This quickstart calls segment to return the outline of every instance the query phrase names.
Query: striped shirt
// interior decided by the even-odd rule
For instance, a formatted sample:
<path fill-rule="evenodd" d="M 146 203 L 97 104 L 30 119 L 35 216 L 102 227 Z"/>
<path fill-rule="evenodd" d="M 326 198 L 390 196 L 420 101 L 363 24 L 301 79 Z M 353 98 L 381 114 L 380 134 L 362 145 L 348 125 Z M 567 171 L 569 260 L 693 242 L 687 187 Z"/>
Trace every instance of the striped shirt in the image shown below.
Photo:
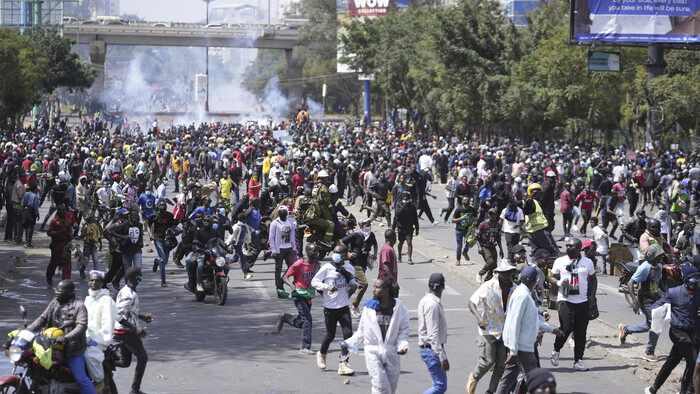
<path fill-rule="evenodd" d="M 446 197 L 449 198 L 454 198 L 455 196 L 456 191 L 458 183 L 458 180 L 454 178 L 450 178 L 447 183 L 446 188 Z"/>

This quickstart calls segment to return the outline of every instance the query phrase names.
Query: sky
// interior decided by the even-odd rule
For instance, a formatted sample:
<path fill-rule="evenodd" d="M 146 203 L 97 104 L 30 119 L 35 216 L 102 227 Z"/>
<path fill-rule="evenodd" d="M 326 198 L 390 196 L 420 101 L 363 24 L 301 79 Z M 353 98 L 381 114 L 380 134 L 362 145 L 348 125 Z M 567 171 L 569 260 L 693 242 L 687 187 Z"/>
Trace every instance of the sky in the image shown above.
<path fill-rule="evenodd" d="M 141 18 L 147 21 L 180 22 L 194 23 L 203 21 L 206 16 L 206 3 L 202 0 L 120 0 L 120 7 L 121 14 L 136 14 Z M 213 0 L 210 6 L 217 3 Z M 226 2 L 220 1 L 220 3 L 228 3 Z"/>

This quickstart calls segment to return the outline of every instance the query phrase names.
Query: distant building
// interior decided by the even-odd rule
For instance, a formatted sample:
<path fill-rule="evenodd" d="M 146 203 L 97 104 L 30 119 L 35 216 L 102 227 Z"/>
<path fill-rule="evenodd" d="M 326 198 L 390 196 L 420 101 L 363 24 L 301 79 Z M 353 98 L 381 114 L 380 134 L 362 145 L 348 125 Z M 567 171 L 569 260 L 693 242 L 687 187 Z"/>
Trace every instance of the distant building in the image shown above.
<path fill-rule="evenodd" d="M 209 23 L 242 24 L 268 24 L 278 24 L 280 20 L 280 0 L 249 0 L 245 1 L 233 2 L 224 4 L 214 3 L 210 6 Z"/>
<path fill-rule="evenodd" d="M 505 12 L 505 16 L 509 19 L 513 21 L 517 25 L 526 25 L 525 14 L 531 10 L 539 7 L 539 0 L 503 0 L 503 4 Z"/>

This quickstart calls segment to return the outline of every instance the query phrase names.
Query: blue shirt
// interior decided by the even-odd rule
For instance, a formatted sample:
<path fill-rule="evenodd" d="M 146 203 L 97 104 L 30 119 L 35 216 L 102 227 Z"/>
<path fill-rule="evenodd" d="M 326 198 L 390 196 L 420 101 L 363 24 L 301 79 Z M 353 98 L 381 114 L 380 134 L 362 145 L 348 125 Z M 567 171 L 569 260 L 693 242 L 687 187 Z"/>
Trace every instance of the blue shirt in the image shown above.
<path fill-rule="evenodd" d="M 258 231 L 261 223 L 261 216 L 258 210 L 253 210 L 249 216 L 247 220 L 246 224 L 252 228 L 253 230 Z"/>
<path fill-rule="evenodd" d="M 210 208 L 205 208 L 201 206 L 195 209 L 188 218 L 189 220 L 193 220 L 196 214 L 200 212 L 205 216 L 210 215 Z"/>
<path fill-rule="evenodd" d="M 142 213 L 143 218 L 149 218 L 154 212 L 155 198 L 152 194 L 150 195 L 143 194 L 138 198 L 137 202 L 140 206 Z"/>
<path fill-rule="evenodd" d="M 689 294 L 683 284 L 679 286 L 671 288 L 666 292 L 662 298 L 655 302 L 651 309 L 659 307 L 666 303 L 671 304 L 671 320 L 670 324 L 672 328 L 688 331 L 694 331 L 697 312 L 700 304 L 700 292 L 696 290 L 695 294 Z"/>
<path fill-rule="evenodd" d="M 633 275 L 632 279 L 638 283 L 642 283 L 649 279 L 651 279 L 656 285 L 662 277 L 662 271 L 658 265 L 651 278 L 648 277 L 653 267 L 650 263 L 645 261 L 638 268 Z"/>

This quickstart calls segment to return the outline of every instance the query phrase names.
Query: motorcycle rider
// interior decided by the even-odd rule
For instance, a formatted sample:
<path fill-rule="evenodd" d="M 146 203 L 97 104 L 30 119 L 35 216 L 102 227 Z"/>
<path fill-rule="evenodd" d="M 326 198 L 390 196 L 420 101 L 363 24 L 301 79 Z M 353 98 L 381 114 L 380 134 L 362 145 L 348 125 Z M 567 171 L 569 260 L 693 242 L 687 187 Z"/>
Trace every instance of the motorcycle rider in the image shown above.
<path fill-rule="evenodd" d="M 330 193 L 327 185 L 329 176 L 327 170 L 321 170 L 318 174 L 318 181 L 314 187 L 315 193 L 311 207 L 304 213 L 303 221 L 309 226 L 323 232 L 323 240 L 318 242 L 319 245 L 329 249 L 332 247 L 332 242 L 334 229 L 334 225 L 332 219 L 333 207 L 330 200 Z"/>
<path fill-rule="evenodd" d="M 635 262 L 640 261 L 639 246 L 639 240 L 646 230 L 646 222 L 647 218 L 646 213 L 642 208 L 635 213 L 636 219 L 629 221 L 622 227 L 621 236 L 624 245 L 627 246 L 631 253 Z"/>
<path fill-rule="evenodd" d="M 639 237 L 640 251 L 646 254 L 646 250 L 652 245 L 661 245 L 663 248 L 665 253 L 675 253 L 678 251 L 676 249 L 671 247 L 666 241 L 661 233 L 661 222 L 657 219 L 648 219 L 645 232 Z"/>
<path fill-rule="evenodd" d="M 117 309 L 116 304 L 110 295 L 110 291 L 106 288 L 102 288 L 105 274 L 100 271 L 90 271 L 89 276 L 89 286 L 88 295 L 85 299 L 85 305 L 87 309 L 88 321 L 86 336 L 88 346 L 96 346 L 102 353 L 108 347 L 112 339 L 113 332 Z M 103 380 L 99 381 L 93 375 L 92 378 L 97 381 L 96 388 L 111 385 L 111 373 L 105 365 L 104 371 Z M 86 358 L 91 357 L 91 353 L 86 351 Z M 105 357 L 102 355 L 102 361 Z"/>
<path fill-rule="evenodd" d="M 654 353 L 659 334 L 650 330 L 652 321 L 651 308 L 654 303 L 661 298 L 661 293 L 659 289 L 659 282 L 662 276 L 661 262 L 665 255 L 663 249 L 660 245 L 653 245 L 648 248 L 644 254 L 645 261 L 641 264 L 627 284 L 628 288 L 628 293 L 633 301 L 632 308 L 636 314 L 640 308 L 646 319 L 645 323 L 632 326 L 624 324 L 619 324 L 619 339 L 621 344 L 625 344 L 626 336 L 632 333 L 640 333 L 649 331 L 649 338 L 643 358 L 649 361 L 657 361 Z M 635 282 L 639 284 L 638 297 L 635 295 L 634 286 Z"/>
<path fill-rule="evenodd" d="M 193 244 L 197 246 L 199 250 L 190 253 L 186 261 L 188 274 L 189 278 L 188 283 L 188 288 L 191 290 L 194 286 L 194 279 L 196 279 L 196 289 L 199 293 L 204 291 L 202 280 L 202 272 L 204 265 L 205 252 L 202 250 L 210 239 L 216 239 L 218 236 L 218 231 L 213 228 L 213 221 L 211 216 L 205 216 L 202 220 L 202 227 L 195 231 L 193 240 Z"/>
<path fill-rule="evenodd" d="M 527 190 L 527 198 L 523 201 L 523 205 L 522 209 L 525 216 L 525 227 L 531 246 L 532 258 L 534 262 L 535 253 L 539 249 L 545 249 L 549 251 L 550 256 L 555 257 L 559 257 L 560 253 L 553 238 L 551 233 L 548 229 L 548 221 L 542 209 L 541 196 L 542 198 L 542 186 L 537 183 L 532 183 Z"/>
<path fill-rule="evenodd" d="M 86 373 L 84 353 L 87 345 L 86 334 L 88 326 L 88 313 L 85 304 L 75 297 L 75 285 L 71 280 L 65 279 L 58 284 L 55 290 L 55 296 L 44 311 L 32 324 L 27 327 L 28 331 L 36 332 L 43 328 L 60 327 L 67 321 L 74 320 L 75 326 L 62 328 L 66 336 L 54 338 L 55 343 L 65 345 L 65 352 L 67 363 L 78 386 L 81 394 L 96 394 L 96 390 Z"/>

